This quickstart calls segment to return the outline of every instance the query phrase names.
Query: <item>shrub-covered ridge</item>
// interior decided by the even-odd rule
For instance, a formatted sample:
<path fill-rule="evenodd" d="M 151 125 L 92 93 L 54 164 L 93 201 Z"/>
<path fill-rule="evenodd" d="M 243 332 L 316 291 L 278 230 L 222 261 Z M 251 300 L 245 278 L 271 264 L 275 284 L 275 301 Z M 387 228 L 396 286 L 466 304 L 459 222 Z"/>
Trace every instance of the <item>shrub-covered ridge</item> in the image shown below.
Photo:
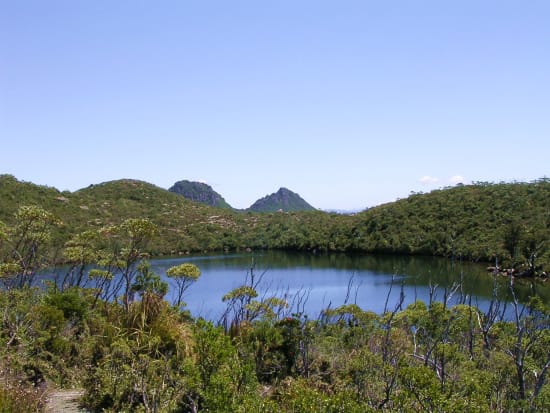
<path fill-rule="evenodd" d="M 3 174 L 0 178 L 0 221 L 10 224 L 14 222 L 16 212 L 21 205 L 37 205 L 61 219 L 63 225 L 58 226 L 52 237 L 59 249 L 70 236 L 84 230 L 119 224 L 129 218 L 147 217 L 157 226 L 160 234 L 148 247 L 154 256 L 199 251 L 254 249 L 272 249 L 369 252 L 453 256 L 476 261 L 499 262 L 502 266 L 515 269 L 516 273 L 541 275 L 550 263 L 550 180 L 544 179 L 529 183 L 513 183 L 461 185 L 424 194 L 412 194 L 407 198 L 375 207 L 354 215 L 338 215 L 320 211 L 298 212 L 242 213 L 195 203 L 161 188 L 141 181 L 121 180 L 96 185 L 71 193 L 19 181 Z"/>

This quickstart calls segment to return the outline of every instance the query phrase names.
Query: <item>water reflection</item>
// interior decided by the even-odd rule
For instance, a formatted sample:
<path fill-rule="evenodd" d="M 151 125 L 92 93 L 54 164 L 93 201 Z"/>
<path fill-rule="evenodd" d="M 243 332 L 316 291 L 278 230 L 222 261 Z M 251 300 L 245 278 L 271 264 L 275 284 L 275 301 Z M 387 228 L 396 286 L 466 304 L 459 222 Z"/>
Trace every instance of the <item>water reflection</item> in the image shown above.
<path fill-rule="evenodd" d="M 269 251 L 270 252 L 181 257 L 151 261 L 155 271 L 164 276 L 168 267 L 185 262 L 192 262 L 201 269 L 202 274 L 198 282 L 190 288 L 184 298 L 192 315 L 216 320 L 226 307 L 221 298 L 231 290 L 243 284 L 252 267 L 257 277 L 261 276 L 262 280 L 258 287 L 260 294 L 285 296 L 291 300 L 300 294 L 306 313 L 315 318 L 323 308 L 341 306 L 345 301 L 357 303 L 361 308 L 379 313 L 385 310 L 386 302 L 391 310 L 399 300 L 402 291 L 405 295 L 404 306 L 419 299 L 427 302 L 430 298 L 429 291 L 436 286 L 433 299 L 442 300 L 455 283 L 460 283 L 462 287 L 456 291 L 450 303 L 454 304 L 466 295 L 472 295 L 472 303 L 485 307 L 493 292 L 493 278 L 487 273 L 484 265 L 429 257 L 333 254 L 312 254 Z M 526 300 L 533 291 L 529 283 L 518 288 L 519 299 Z M 506 279 L 501 279 L 499 283 L 499 295 L 504 299 L 509 299 Z M 537 293 L 545 300 L 550 299 L 550 290 L 539 286 Z"/>

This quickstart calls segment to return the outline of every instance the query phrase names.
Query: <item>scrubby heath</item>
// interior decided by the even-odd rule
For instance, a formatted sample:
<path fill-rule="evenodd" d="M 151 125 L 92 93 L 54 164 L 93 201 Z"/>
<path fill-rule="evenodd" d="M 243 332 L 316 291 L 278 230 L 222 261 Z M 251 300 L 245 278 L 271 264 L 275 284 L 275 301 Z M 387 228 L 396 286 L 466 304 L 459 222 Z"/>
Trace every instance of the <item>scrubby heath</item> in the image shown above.
<path fill-rule="evenodd" d="M 310 319 L 301 312 L 299 304 L 292 308 L 279 296 L 258 295 L 253 268 L 241 285 L 221 298 L 228 307 L 224 317 L 218 324 L 189 316 L 181 299 L 170 303 L 164 299 L 168 286 L 152 271 L 140 248 L 146 246 L 147 234 L 155 230 L 147 221 L 137 220 L 124 223 L 104 234 L 108 239 L 89 249 L 71 243 L 68 254 L 72 256 L 80 249 L 80 256 L 62 276 L 65 282 L 58 288 L 53 282 L 45 290 L 29 286 L 4 270 L 4 280 L 10 286 L 0 292 L 0 361 L 1 365 L 0 412 L 41 411 L 51 386 L 84 388 L 82 405 L 93 412 L 312 412 L 425 411 L 442 412 L 545 411 L 550 404 L 550 386 L 547 379 L 550 362 L 550 308 L 535 296 L 523 305 L 514 298 L 510 305 L 512 318 L 506 317 L 496 276 L 493 301 L 485 312 L 471 305 L 471 296 L 461 295 L 459 286 L 441 292 L 443 301 L 416 302 L 404 308 L 401 301 L 389 303 L 382 314 L 369 313 L 350 303 L 324 311 L 318 319 Z M 180 289 L 200 277 L 200 270 L 189 263 L 170 268 L 167 273 L 179 281 L 171 286 Z M 79 288 L 89 277 L 102 280 L 99 288 Z M 448 306 L 452 294 L 460 295 L 459 305 Z M 83 262 L 95 265 L 80 278 Z M 112 276 L 114 270 L 125 273 L 119 284 Z M 506 287 L 514 294 L 513 281 Z M 430 297 L 437 295 L 435 286 Z"/>
<path fill-rule="evenodd" d="M 19 181 L 11 175 L 0 175 L 0 221 L 11 225 L 20 206 L 38 206 L 53 214 L 61 222 L 52 233 L 52 242 L 61 260 L 60 252 L 67 240 L 86 230 L 97 230 L 110 225 L 118 225 L 128 218 L 147 218 L 158 227 L 159 235 L 148 247 L 147 252 L 154 256 L 182 254 L 192 252 L 256 249 L 416 254 L 461 258 L 465 260 L 495 262 L 503 268 L 516 270 L 516 274 L 539 275 L 550 265 L 550 180 L 546 178 L 528 183 L 506 183 L 494 184 L 479 182 L 472 185 L 460 185 L 423 194 L 415 193 L 404 199 L 375 207 L 353 215 L 343 215 L 314 211 L 298 212 L 246 213 L 206 206 L 142 181 L 122 180 L 93 185 L 75 192 L 61 192 L 56 189 Z"/>
<path fill-rule="evenodd" d="M 428 302 L 416 302 L 405 307 L 402 300 L 388 303 L 381 315 L 366 311 L 349 302 L 326 310 L 316 319 L 307 318 L 299 301 L 291 307 L 280 295 L 258 294 L 254 267 L 243 278 L 243 285 L 220 297 L 228 308 L 218 323 L 193 318 L 185 309 L 186 288 L 200 277 L 200 268 L 185 263 L 168 269 L 169 283 L 164 282 L 146 261 L 153 255 L 199 250 L 259 248 L 429 254 L 492 261 L 530 276 L 543 276 L 548 260 L 550 182 L 543 180 L 528 184 L 476 184 L 420 194 L 349 217 L 319 212 L 305 213 L 241 214 L 198 205 L 146 183 L 126 180 L 98 185 L 70 194 L 5 177 L 0 178 L 1 203 L 0 246 L 0 412 L 40 411 L 52 386 L 84 388 L 83 405 L 92 412 L 303 412 L 428 411 L 441 412 L 546 411 L 550 405 L 550 386 L 547 379 L 550 362 L 550 307 L 534 294 L 527 302 L 519 302 L 514 291 L 517 278 L 509 274 L 505 284 L 495 271 L 493 297 L 486 311 L 471 305 L 471 297 L 462 293 L 459 285 L 440 291 L 432 285 Z M 36 287 L 38 271 L 60 262 L 66 264 L 51 283 Z M 165 299 L 169 288 L 177 290 L 172 303 Z M 503 294 L 511 294 L 512 300 L 505 305 Z M 452 296 L 459 297 L 458 305 L 450 306 Z"/>

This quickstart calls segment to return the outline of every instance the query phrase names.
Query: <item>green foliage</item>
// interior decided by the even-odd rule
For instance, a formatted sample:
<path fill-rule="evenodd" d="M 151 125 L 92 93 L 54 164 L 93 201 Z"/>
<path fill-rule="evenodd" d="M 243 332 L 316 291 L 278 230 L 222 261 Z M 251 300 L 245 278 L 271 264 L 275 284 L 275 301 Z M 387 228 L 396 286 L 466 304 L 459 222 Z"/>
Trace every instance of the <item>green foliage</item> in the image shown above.
<path fill-rule="evenodd" d="M 404 199 L 372 208 L 355 215 L 338 215 L 318 211 L 263 213 L 243 213 L 194 203 L 181 196 L 143 182 L 132 180 L 114 181 L 92 186 L 73 193 L 69 193 L 18 181 L 13 176 L 0 176 L 0 219 L 8 225 L 14 224 L 14 215 L 19 205 L 38 205 L 64 220 L 64 226 L 55 228 L 51 238 L 53 245 L 61 246 L 70 236 L 80 232 L 120 224 L 126 220 L 146 216 L 158 229 L 160 235 L 147 245 L 145 252 L 155 255 L 166 254 L 182 254 L 189 251 L 256 249 L 275 249 L 323 251 L 355 251 L 446 256 L 478 261 L 493 261 L 497 256 L 501 264 L 516 268 L 517 273 L 540 274 L 550 266 L 549 234 L 550 224 L 548 212 L 550 195 L 550 181 L 543 179 L 529 183 L 512 183 L 463 185 L 422 194 L 414 193 Z"/>
<path fill-rule="evenodd" d="M 184 293 L 189 287 L 189 286 L 199 278 L 201 274 L 199 268 L 192 264 L 188 263 L 184 263 L 176 266 L 171 267 L 166 271 L 166 275 L 174 280 L 178 289 L 177 294 L 177 298 L 175 304 L 177 307 L 183 304 L 182 298 Z"/>
<path fill-rule="evenodd" d="M 328 413 L 361 413 L 374 411 L 365 404 L 357 401 L 345 392 L 339 392 L 335 394 L 327 394 L 322 387 L 317 387 L 317 383 L 302 379 L 294 380 L 290 379 L 285 381 L 278 392 L 277 396 L 277 400 L 284 412 L 301 413 L 315 413 L 319 412 Z"/>
<path fill-rule="evenodd" d="M 548 264 L 549 260 L 547 247 L 549 236 L 549 225 L 548 204 L 550 197 L 550 183 L 545 179 L 528 184 L 521 183 L 477 184 L 437 190 L 427 194 L 414 194 L 405 199 L 368 210 L 358 215 L 356 246 L 367 251 L 415 254 L 427 254 L 490 261 L 496 256 L 507 261 L 505 264 L 526 263 L 532 253 L 536 253 L 540 264 Z M 527 233 L 536 240 L 525 249 Z"/>
<path fill-rule="evenodd" d="M 119 337 L 111 343 L 111 350 L 101 362 L 86 379 L 87 393 L 83 401 L 95 410 L 119 412 L 130 411 L 169 411 L 175 409 L 179 395 L 182 391 L 182 381 L 176 376 L 177 368 L 168 360 L 164 358 L 154 357 L 159 344 L 155 337 L 147 334 L 142 334 L 137 342 L 128 337 Z"/>
<path fill-rule="evenodd" d="M 23 270 L 20 264 L 15 262 L 8 262 L 0 264 L 0 277 L 3 278 L 8 278 L 14 275 L 16 275 L 23 271 Z"/>
<path fill-rule="evenodd" d="M 253 367 L 249 360 L 239 358 L 238 352 L 231 342 L 230 337 L 226 335 L 222 329 L 214 326 L 208 322 L 199 321 L 196 325 L 195 332 L 195 353 L 197 357 L 197 362 L 195 366 L 195 379 L 189 391 L 187 407 L 192 412 L 194 407 L 200 411 L 233 412 L 238 411 L 245 400 L 254 399 L 257 394 L 257 382 L 255 378 Z"/>
<path fill-rule="evenodd" d="M 67 262 L 73 264 L 87 265 L 92 264 L 100 260 L 100 255 L 97 247 L 100 242 L 100 232 L 93 230 L 88 230 L 81 233 L 77 234 L 65 244 L 64 254 Z"/>
<path fill-rule="evenodd" d="M 45 378 L 61 385 L 73 382 L 79 374 L 81 367 L 82 344 L 86 337 L 89 303 L 89 294 L 82 290 L 70 290 L 66 292 L 37 290 L 33 289 L 8 290 L 0 293 L 0 304 L 2 321 L 0 325 L 0 351 L 1 361 L 7 363 L 13 374 L 31 382 L 37 386 L 43 386 Z"/>
<path fill-rule="evenodd" d="M 8 288 L 19 288 L 32 285 L 36 273 L 47 266 L 51 258 L 50 253 L 50 242 L 53 229 L 62 223 L 51 213 L 38 206 L 20 206 L 15 213 L 13 226 L 2 225 L 1 234 L 2 241 L 0 253 L 0 276 Z"/>
<path fill-rule="evenodd" d="M 550 183 L 546 180 L 528 184 L 471 185 L 420 194 L 349 217 L 315 211 L 304 213 L 241 214 L 202 207 L 148 184 L 127 180 L 99 185 L 71 194 L 19 182 L 12 177 L 1 176 L 0 190 L 6 209 L 0 209 L 0 276 L 8 288 L 0 291 L 0 407 L 12 412 L 20 406 L 35 410 L 37 393 L 26 393 L 29 385 L 41 386 L 45 381 L 85 387 L 84 403 L 93 411 L 340 412 L 387 411 L 543 411 L 549 403 L 550 327 L 548 304 L 534 296 L 525 306 L 517 301 L 513 282 L 509 283 L 511 319 L 503 319 L 466 304 L 451 307 L 438 301 L 411 304 L 404 310 L 378 315 L 351 304 L 325 311 L 321 320 L 312 321 L 298 314 L 288 317 L 287 301 L 274 296 L 258 297 L 257 280 L 251 269 L 248 282 L 223 296 L 228 308 L 223 328 L 202 320 L 193 320 L 164 300 L 168 288 L 145 260 L 149 255 L 184 249 L 265 248 L 336 251 L 353 250 L 466 257 L 473 260 L 498 258 L 518 270 L 540 275 L 548 262 L 548 206 Z M 42 290 L 29 288 L 37 271 L 56 262 L 52 259 L 62 244 L 68 269 L 62 282 Z M 182 291 L 201 274 L 195 266 L 176 266 L 168 271 Z M 121 274 L 121 288 L 113 274 Z M 63 227 L 55 216 L 64 216 Z M 51 205 L 53 214 L 41 208 Z M 21 200 L 32 206 L 18 207 Z"/>
<path fill-rule="evenodd" d="M 148 295 L 156 295 L 161 298 L 165 296 L 168 290 L 168 284 L 162 281 L 159 275 L 154 273 L 149 262 L 147 261 L 142 261 L 138 267 L 138 274 L 136 277 L 134 282 L 131 287 L 131 291 L 139 293 L 142 298 Z"/>
<path fill-rule="evenodd" d="M 243 298 L 247 299 L 250 298 L 254 298 L 258 296 L 257 291 L 253 287 L 247 286 L 240 286 L 223 296 L 222 301 L 226 301 L 239 300 Z"/>
<path fill-rule="evenodd" d="M 47 294 L 44 300 L 47 305 L 58 309 L 61 311 L 65 320 L 74 321 L 82 321 L 87 317 L 89 309 L 89 303 L 84 291 L 77 288 L 73 288 L 63 291 L 58 291 L 54 289 Z"/>
<path fill-rule="evenodd" d="M 199 278 L 200 274 L 200 270 L 195 265 L 186 263 L 176 266 L 170 267 L 166 273 L 168 277 L 175 278 L 184 278 L 195 281 Z"/>
<path fill-rule="evenodd" d="M 394 314 L 372 314 L 350 304 L 325 312 L 326 317 L 316 322 L 297 317 L 279 317 L 274 313 L 240 324 L 238 329 L 227 331 L 211 322 L 187 320 L 146 282 L 141 300 L 132 302 L 128 310 L 116 302 L 99 302 L 94 308 L 94 292 L 80 288 L 39 290 L 21 289 L 0 292 L 0 356 L 3 378 L 7 380 L 6 372 L 23 386 L 48 380 L 64 385 L 82 385 L 85 389 L 84 403 L 93 411 L 137 411 L 298 412 L 413 411 L 493 411 L 542 410 L 548 403 L 550 385 L 546 379 L 550 344 L 548 308 L 541 300 L 532 299 L 517 319 L 497 321 L 491 331 L 491 348 L 484 346 L 480 309 L 464 305 L 447 307 L 437 302 L 427 304 L 417 302 Z M 11 401 L 20 390 L 3 386 L 0 397 Z M 153 280 L 144 265 L 140 268 L 145 280 Z M 32 393 L 28 402 L 36 402 Z"/>
<path fill-rule="evenodd" d="M 185 368 L 190 352 L 191 333 L 189 327 L 180 321 L 177 313 L 173 312 L 169 306 L 157 297 L 157 299 L 144 299 L 133 303 L 127 312 L 114 303 L 105 307 L 105 322 L 97 323 L 94 327 L 95 333 L 88 338 L 85 361 L 88 365 L 84 379 L 86 391 L 84 401 L 87 406 L 95 411 L 175 411 L 185 393 Z"/>

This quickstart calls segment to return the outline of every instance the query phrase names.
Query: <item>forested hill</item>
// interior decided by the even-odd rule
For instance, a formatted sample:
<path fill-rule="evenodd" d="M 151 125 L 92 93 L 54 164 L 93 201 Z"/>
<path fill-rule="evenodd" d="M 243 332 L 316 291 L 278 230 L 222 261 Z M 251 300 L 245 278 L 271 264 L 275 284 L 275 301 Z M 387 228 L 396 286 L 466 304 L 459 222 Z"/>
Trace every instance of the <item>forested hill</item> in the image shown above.
<path fill-rule="evenodd" d="M 548 260 L 548 255 L 550 236 L 550 182 L 547 178 L 530 183 L 503 183 L 497 184 L 479 183 L 433 191 L 427 194 L 412 194 L 407 198 L 373 208 L 358 215 L 356 224 L 357 248 L 366 250 L 375 251 L 463 257 L 470 259 L 493 260 L 497 255 L 501 258 L 524 257 L 535 253 L 536 258 Z"/>
<path fill-rule="evenodd" d="M 148 218 L 159 227 L 160 235 L 150 247 L 152 254 L 169 254 L 198 251 L 277 248 L 282 249 L 329 251 L 351 251 L 417 254 L 461 257 L 465 259 L 491 261 L 497 257 L 507 265 L 531 262 L 535 266 L 542 263 L 549 268 L 550 218 L 550 180 L 544 179 L 529 183 L 478 184 L 441 189 L 424 194 L 412 194 L 407 198 L 375 207 L 355 215 L 341 215 L 315 211 L 299 212 L 241 213 L 196 203 L 163 189 L 142 181 L 122 180 L 93 185 L 75 192 L 61 192 L 53 188 L 22 182 L 9 175 L 1 175 L 0 180 L 0 220 L 11 225 L 19 205 L 38 205 L 60 218 L 63 224 L 54 235 L 54 242 L 60 246 L 74 234 L 87 229 L 98 229 L 131 218 Z"/>

